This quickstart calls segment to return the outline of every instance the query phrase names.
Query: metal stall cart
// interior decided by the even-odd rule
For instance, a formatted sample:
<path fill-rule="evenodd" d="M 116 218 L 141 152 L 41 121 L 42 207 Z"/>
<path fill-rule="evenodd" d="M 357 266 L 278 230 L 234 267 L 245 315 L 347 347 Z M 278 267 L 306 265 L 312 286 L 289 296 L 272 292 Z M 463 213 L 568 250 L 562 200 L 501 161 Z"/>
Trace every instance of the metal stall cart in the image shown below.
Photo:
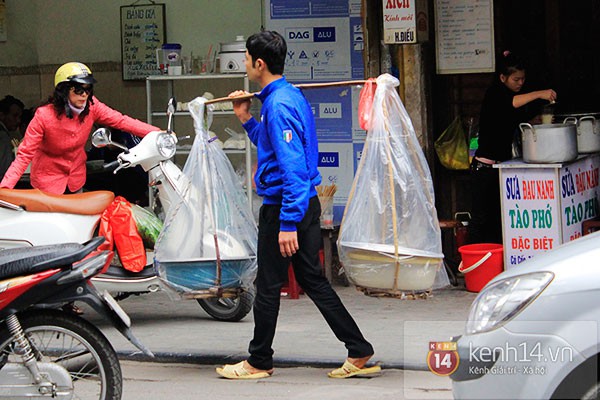
<path fill-rule="evenodd" d="M 571 163 L 529 164 L 517 159 L 494 165 L 499 168 L 504 252 L 504 264 L 506 269 L 512 268 L 537 254 L 550 250 L 564 243 L 582 237 L 582 222 L 598 217 L 598 178 L 600 162 L 600 156 L 595 155 L 581 156 Z"/>

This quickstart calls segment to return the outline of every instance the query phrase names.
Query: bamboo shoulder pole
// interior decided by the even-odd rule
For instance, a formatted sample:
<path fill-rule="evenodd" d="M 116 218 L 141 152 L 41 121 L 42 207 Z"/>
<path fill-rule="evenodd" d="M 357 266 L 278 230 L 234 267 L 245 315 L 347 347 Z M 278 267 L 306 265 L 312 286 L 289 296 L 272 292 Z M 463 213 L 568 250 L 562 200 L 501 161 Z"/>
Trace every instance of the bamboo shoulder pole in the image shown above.
<path fill-rule="evenodd" d="M 258 92 L 253 92 L 255 93 L 250 93 L 238 96 L 232 97 L 222 97 L 209 100 L 206 101 L 205 104 L 212 104 L 222 102 L 240 100 L 244 100 L 253 98 Z"/>
<path fill-rule="evenodd" d="M 395 189 L 394 174 L 390 139 L 392 132 L 389 126 L 389 112 L 384 102 L 383 107 L 385 135 L 385 148 L 388 166 L 389 186 L 391 198 L 392 224 L 394 243 L 395 272 L 394 277 L 393 290 L 398 291 L 398 278 L 400 266 L 398 243 L 399 240 L 398 235 L 398 226 Z"/>
<path fill-rule="evenodd" d="M 360 85 L 365 84 L 368 80 L 352 80 L 348 81 L 328 82 L 320 83 L 295 84 L 294 86 L 301 89 L 307 89 L 320 88 L 341 86 L 345 86 Z M 209 100 L 204 103 L 206 104 L 211 104 L 220 102 L 251 99 L 260 92 L 255 92 L 233 97 L 222 97 Z"/>

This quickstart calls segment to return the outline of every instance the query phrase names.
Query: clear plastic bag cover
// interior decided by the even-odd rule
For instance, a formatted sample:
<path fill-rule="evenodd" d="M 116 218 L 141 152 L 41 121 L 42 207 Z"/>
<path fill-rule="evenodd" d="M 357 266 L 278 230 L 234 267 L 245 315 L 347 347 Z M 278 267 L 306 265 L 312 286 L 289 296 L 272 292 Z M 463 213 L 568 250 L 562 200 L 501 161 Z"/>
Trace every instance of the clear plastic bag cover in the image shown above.
<path fill-rule="evenodd" d="M 163 230 L 157 241 L 155 256 L 155 265 L 159 276 L 166 285 L 180 293 L 219 289 L 251 288 L 257 268 L 256 257 L 257 227 L 251 212 L 246 194 L 228 158 L 220 147 L 212 142 L 209 133 L 209 128 L 212 121 L 212 108 L 207 109 L 205 114 L 206 99 L 200 97 L 187 104 L 194 121 L 195 139 L 183 169 L 183 179 L 187 179 L 179 199 L 173 202 L 167 213 Z"/>
<path fill-rule="evenodd" d="M 163 223 L 155 214 L 136 204 L 132 203 L 131 208 L 132 214 L 137 226 L 138 232 L 143 240 L 144 246 L 148 249 L 155 249 L 156 241 L 163 227 Z"/>
<path fill-rule="evenodd" d="M 416 291 L 442 287 L 449 284 L 447 273 L 444 268 L 440 229 L 435 204 L 433 184 L 429 168 L 416 136 L 412 123 L 395 88 L 399 85 L 399 81 L 388 73 L 377 77 L 377 84 L 370 116 L 370 126 L 361 158 L 345 210 L 338 241 L 338 251 L 348 277 L 355 285 L 370 288 Z"/>

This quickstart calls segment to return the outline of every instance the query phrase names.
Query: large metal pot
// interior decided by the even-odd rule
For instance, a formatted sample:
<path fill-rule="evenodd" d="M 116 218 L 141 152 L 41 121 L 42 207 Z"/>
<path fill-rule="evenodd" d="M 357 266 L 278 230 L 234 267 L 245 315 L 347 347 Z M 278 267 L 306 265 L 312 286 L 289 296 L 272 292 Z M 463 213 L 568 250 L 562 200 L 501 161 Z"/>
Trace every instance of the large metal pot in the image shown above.
<path fill-rule="evenodd" d="M 594 153 L 600 151 L 600 122 L 598 122 L 596 117 L 592 114 L 587 114 L 578 117 L 574 116 L 569 116 L 564 119 L 563 123 L 575 123 L 577 127 L 577 147 L 579 153 Z"/>
<path fill-rule="evenodd" d="M 528 163 L 550 163 L 567 162 L 576 159 L 578 155 L 577 146 L 577 129 L 576 124 L 572 123 L 560 124 L 544 124 L 532 126 L 530 123 L 521 123 L 519 127 L 522 133 L 523 156 L 523 160 Z"/>

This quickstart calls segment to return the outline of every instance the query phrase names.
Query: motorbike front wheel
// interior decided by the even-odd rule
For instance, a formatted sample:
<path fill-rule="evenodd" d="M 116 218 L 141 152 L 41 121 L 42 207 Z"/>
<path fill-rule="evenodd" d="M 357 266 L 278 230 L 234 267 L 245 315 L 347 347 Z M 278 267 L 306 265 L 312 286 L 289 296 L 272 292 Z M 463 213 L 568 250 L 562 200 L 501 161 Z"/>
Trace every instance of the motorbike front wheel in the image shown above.
<path fill-rule="evenodd" d="M 43 310 L 18 314 L 18 318 L 28 340 L 32 347 L 33 353 L 37 361 L 57 364 L 69 371 L 73 384 L 73 398 L 82 399 L 117 400 L 121 399 L 122 389 L 122 376 L 119 361 L 113 348 L 103 334 L 94 326 L 82 318 L 56 310 Z M 15 352 L 15 344 L 14 339 L 4 327 L 0 332 L 0 356 L 9 362 L 22 363 L 22 357 Z"/>
<path fill-rule="evenodd" d="M 243 319 L 248 314 L 252 307 L 254 299 L 254 293 L 247 291 L 243 291 L 237 298 L 215 298 L 199 299 L 197 300 L 201 307 L 212 317 L 217 320 L 227 322 L 237 322 Z"/>

